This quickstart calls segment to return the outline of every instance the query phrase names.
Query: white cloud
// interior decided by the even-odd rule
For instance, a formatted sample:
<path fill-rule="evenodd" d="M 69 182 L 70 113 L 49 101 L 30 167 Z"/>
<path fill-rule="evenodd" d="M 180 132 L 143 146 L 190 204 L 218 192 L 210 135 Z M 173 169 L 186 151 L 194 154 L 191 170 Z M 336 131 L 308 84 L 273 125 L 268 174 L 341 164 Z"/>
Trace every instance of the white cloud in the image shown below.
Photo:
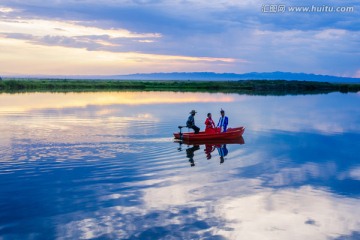
<path fill-rule="evenodd" d="M 300 239 L 308 238 L 318 240 L 338 237 L 344 235 L 349 235 L 360 229 L 360 221 L 358 217 L 360 213 L 360 199 L 342 197 L 322 189 L 318 189 L 308 186 L 304 186 L 297 189 L 291 188 L 278 190 L 261 187 L 261 181 L 253 179 L 246 179 L 228 182 L 225 174 L 212 173 L 195 177 L 195 173 L 181 177 L 173 177 L 162 181 L 164 187 L 146 188 L 142 204 L 135 207 L 120 206 L 100 209 L 93 214 L 88 214 L 82 217 L 78 215 L 76 220 L 58 226 L 58 234 L 72 238 L 80 235 L 86 238 L 97 237 L 110 232 L 118 238 L 127 238 L 135 234 L 139 234 L 153 227 L 168 229 L 175 225 L 183 226 L 194 220 L 211 224 L 212 219 L 216 219 L 218 225 L 202 230 L 191 232 L 201 238 L 203 233 L 218 235 L 230 239 L 267 239 L 271 240 Z M 153 212 L 157 217 L 148 219 L 142 216 L 152 216 Z M 229 189 L 234 189 L 230 192 L 223 191 L 224 185 Z M 189 214 L 180 213 L 183 209 L 192 212 Z"/>
<path fill-rule="evenodd" d="M 15 9 L 7 7 L 1 7 L 0 5 L 0 13 L 10 13 L 15 11 Z"/>
<path fill-rule="evenodd" d="M 341 180 L 348 178 L 351 179 L 355 180 L 360 181 L 360 167 L 355 167 L 355 168 L 348 170 L 350 171 L 344 172 L 339 174 L 338 178 Z"/>
<path fill-rule="evenodd" d="M 308 238 L 315 239 L 324 239 L 337 237 L 343 235 L 349 235 L 360 228 L 360 221 L 358 217 L 360 206 L 360 201 L 357 199 L 343 198 L 324 191 L 305 186 L 298 189 L 286 189 L 277 191 L 265 190 L 259 193 L 241 197 L 225 199 L 218 203 L 218 215 L 222 216 L 226 219 L 228 227 L 234 229 L 234 231 L 217 231 L 217 233 L 232 239 L 236 239 L 240 237 L 246 239 L 304 239 Z"/>
<path fill-rule="evenodd" d="M 315 164 L 310 162 L 304 164 L 299 167 L 289 168 L 283 168 L 278 172 L 274 174 L 270 174 L 269 177 L 270 178 L 269 185 L 274 186 L 289 186 L 293 184 L 299 184 L 303 183 L 307 181 L 311 178 L 316 179 L 322 179 L 327 178 L 336 174 L 336 165 L 333 163 L 328 163 L 327 165 L 319 164 Z M 314 161 L 314 159 L 308 159 L 308 161 Z M 290 159 L 287 161 L 291 161 Z"/>
<path fill-rule="evenodd" d="M 158 33 L 135 33 L 125 29 L 105 29 L 94 27 L 90 27 L 88 22 L 86 24 L 80 21 L 59 21 L 55 20 L 35 19 L 20 19 L 22 20 L 1 19 L 0 24 L 0 29 L 1 33 L 15 33 L 28 34 L 36 36 L 63 36 L 67 37 L 82 36 L 101 36 L 105 35 L 111 38 L 158 38 L 162 35 Z"/>
<path fill-rule="evenodd" d="M 325 29 L 316 34 L 315 37 L 319 39 L 324 40 L 338 39 L 344 37 L 347 33 L 348 35 L 348 31 L 341 29 Z"/>
<path fill-rule="evenodd" d="M 350 171 L 350 172 L 349 176 L 353 179 L 360 181 L 360 167 L 357 168 L 353 169 Z"/>

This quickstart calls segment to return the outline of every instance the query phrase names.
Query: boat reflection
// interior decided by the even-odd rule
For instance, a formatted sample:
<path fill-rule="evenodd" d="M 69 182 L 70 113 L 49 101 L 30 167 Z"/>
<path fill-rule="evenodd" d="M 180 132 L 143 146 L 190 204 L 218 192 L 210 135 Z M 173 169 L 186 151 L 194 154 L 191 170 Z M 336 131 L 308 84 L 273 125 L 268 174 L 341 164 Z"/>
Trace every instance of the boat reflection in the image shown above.
<path fill-rule="evenodd" d="M 179 143 L 178 151 L 182 151 L 183 149 L 183 144 L 186 144 L 187 148 L 186 149 L 186 156 L 189 160 L 190 166 L 193 167 L 195 166 L 195 162 L 194 158 L 195 154 L 194 152 L 201 149 L 200 145 L 204 145 L 204 152 L 206 156 L 207 161 L 208 160 L 212 159 L 214 152 L 218 153 L 220 164 L 222 164 L 225 162 L 225 158 L 228 154 L 228 152 L 227 145 L 232 144 L 238 144 L 240 145 L 245 143 L 244 139 L 245 138 L 241 137 L 237 139 L 225 140 L 214 140 L 192 141 L 176 141 L 174 142 Z"/>

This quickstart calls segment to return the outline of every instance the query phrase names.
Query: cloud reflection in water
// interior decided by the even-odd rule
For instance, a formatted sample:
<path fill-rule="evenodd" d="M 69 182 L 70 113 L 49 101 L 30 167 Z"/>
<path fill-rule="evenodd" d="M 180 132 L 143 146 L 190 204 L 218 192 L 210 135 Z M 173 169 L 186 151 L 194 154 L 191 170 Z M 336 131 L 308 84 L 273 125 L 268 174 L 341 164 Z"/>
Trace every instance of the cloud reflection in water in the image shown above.
<path fill-rule="evenodd" d="M 358 141 L 360 130 L 360 111 L 358 107 L 358 94 L 343 95 L 339 94 L 277 97 L 241 96 L 233 94 L 183 93 L 109 93 L 1 95 L 0 108 L 1 152 L 0 181 L 4 184 L 0 190 L 0 235 L 6 238 L 19 238 L 32 235 L 41 237 L 82 239 L 101 238 L 172 238 L 193 239 L 199 238 L 256 239 L 324 239 L 345 236 L 354 239 L 360 230 L 359 211 L 359 165 L 357 157 Z M 245 145 L 227 145 L 228 153 L 223 164 L 219 164 L 219 154 L 214 150 L 212 158 L 208 159 L 203 144 L 192 154 L 196 167 L 189 167 L 185 144 L 183 151 L 178 151 L 178 145 L 173 143 L 172 132 L 185 121 L 190 110 L 197 109 L 196 121 L 201 127 L 207 112 L 212 112 L 216 121 L 220 107 L 225 109 L 232 126 L 246 125 Z"/>

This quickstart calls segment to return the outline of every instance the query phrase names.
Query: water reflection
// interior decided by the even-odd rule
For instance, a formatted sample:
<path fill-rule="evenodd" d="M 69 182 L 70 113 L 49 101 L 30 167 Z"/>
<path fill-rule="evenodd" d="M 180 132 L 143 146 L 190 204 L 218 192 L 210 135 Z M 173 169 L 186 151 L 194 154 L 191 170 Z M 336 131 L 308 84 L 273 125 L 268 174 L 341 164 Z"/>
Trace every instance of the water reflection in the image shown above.
<path fill-rule="evenodd" d="M 204 152 L 207 160 L 209 160 L 213 158 L 214 152 L 218 153 L 219 161 L 222 165 L 225 161 L 225 157 L 228 155 L 229 151 L 227 147 L 228 144 L 238 145 L 245 144 L 244 138 L 242 137 L 241 137 L 237 139 L 225 140 L 212 140 L 190 141 L 176 141 L 174 142 L 179 144 L 178 151 L 183 151 L 183 146 L 181 145 L 185 144 L 186 146 L 186 156 L 189 160 L 191 168 L 195 166 L 195 162 L 194 157 L 195 156 L 194 152 L 200 150 L 202 145 L 204 146 Z"/>
<path fill-rule="evenodd" d="M 86 93 L 42 93 L 4 94 L 5 93 L 0 94 L 0 112 L 24 112 L 36 109 L 67 109 L 76 107 L 99 106 L 108 106 L 116 104 L 141 105 L 179 103 L 220 102 L 234 102 L 236 95 L 213 94 L 207 93 L 197 94 L 182 92 L 129 92 L 123 91 L 125 92 L 98 92 L 94 93 L 90 92 Z M 100 114 L 108 112 L 104 109 L 98 113 Z"/>
<path fill-rule="evenodd" d="M 160 93 L 108 94 L 104 93 L 60 94 L 35 94 L 0 96 L 0 227 L 0 239 L 7 239 L 240 239 L 358 239 L 360 230 L 360 166 L 358 156 L 360 129 L 360 94 L 337 94 L 305 96 L 263 97 L 230 94 L 174 93 Z M 193 142 L 173 143 L 172 133 L 190 109 L 198 109 L 198 122 L 209 112 L 217 112 L 221 108 L 226 109 L 232 126 L 240 124 L 247 127 L 245 134 L 246 144 L 239 142 Z"/>
<path fill-rule="evenodd" d="M 195 145 L 191 147 L 186 149 L 186 157 L 189 158 L 190 165 L 191 167 L 195 166 L 195 163 L 193 157 L 194 159 L 194 152 L 200 149 L 201 148 L 197 145 Z"/>

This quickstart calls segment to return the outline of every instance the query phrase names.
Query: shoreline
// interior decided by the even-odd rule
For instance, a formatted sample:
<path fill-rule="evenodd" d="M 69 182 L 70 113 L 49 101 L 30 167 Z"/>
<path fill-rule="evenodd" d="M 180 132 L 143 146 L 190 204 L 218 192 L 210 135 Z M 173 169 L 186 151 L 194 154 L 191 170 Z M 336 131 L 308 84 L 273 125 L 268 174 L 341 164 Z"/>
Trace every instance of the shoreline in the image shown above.
<path fill-rule="evenodd" d="M 254 95 L 281 95 L 314 94 L 324 94 L 334 92 L 346 93 L 351 92 L 355 93 L 360 91 L 360 83 L 335 83 L 308 81 L 284 80 L 250 80 L 228 81 L 198 81 L 166 80 L 95 80 L 85 79 L 81 80 L 59 79 L 9 79 L 0 80 L 0 93 L 13 93 L 36 92 L 87 92 L 110 91 L 163 91 L 186 92 L 211 92 L 234 93 Z"/>

